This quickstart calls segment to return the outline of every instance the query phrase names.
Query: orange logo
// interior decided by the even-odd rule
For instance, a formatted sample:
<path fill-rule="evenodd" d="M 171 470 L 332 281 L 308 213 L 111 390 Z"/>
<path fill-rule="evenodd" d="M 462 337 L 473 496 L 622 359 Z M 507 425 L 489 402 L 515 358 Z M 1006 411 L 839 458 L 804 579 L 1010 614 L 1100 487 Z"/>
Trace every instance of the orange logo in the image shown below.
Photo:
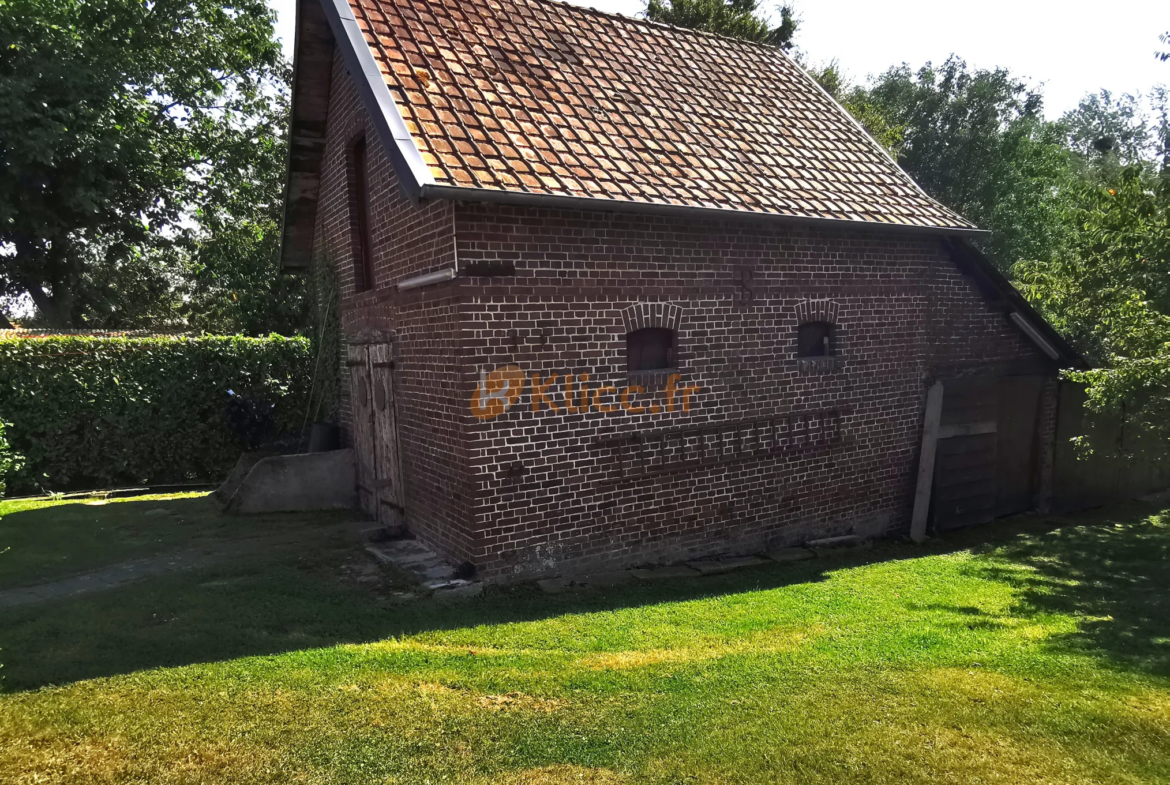
<path fill-rule="evenodd" d="M 471 410 L 473 415 L 480 420 L 490 420 L 505 412 L 520 398 L 525 382 L 525 374 L 517 365 L 507 365 L 496 368 L 489 373 L 481 369 L 479 383 L 471 398 Z"/>

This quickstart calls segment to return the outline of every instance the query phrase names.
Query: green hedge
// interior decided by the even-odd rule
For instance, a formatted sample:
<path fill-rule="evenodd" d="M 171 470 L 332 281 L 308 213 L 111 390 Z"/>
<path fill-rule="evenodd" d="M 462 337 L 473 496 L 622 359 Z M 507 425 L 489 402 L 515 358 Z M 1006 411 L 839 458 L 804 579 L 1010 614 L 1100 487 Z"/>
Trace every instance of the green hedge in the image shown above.
<path fill-rule="evenodd" d="M 299 338 L 198 337 L 102 338 L 62 336 L 45 338 L 0 340 L 0 420 L 11 424 L 5 432 L 12 449 L 23 457 L 25 464 L 8 478 L 8 495 L 132 484 L 157 484 L 219 479 L 229 470 L 245 446 L 226 427 L 227 389 L 274 403 L 278 434 L 301 429 L 309 402 L 313 361 L 308 340 Z"/>

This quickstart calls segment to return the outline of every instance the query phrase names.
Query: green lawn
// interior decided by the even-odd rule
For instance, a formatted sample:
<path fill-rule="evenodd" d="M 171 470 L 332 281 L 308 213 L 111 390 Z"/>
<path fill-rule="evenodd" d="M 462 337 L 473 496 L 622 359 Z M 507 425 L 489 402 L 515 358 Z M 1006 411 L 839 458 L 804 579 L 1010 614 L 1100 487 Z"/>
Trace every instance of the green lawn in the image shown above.
<path fill-rule="evenodd" d="M 357 551 L 331 527 L 301 522 L 301 543 L 75 600 L 0 610 L 0 782 L 323 783 L 1170 783 L 1170 512 L 1131 506 L 1071 519 L 1022 518 L 913 546 L 888 543 L 849 557 L 762 567 L 729 575 L 548 596 L 527 587 L 490 590 L 479 599 L 407 601 L 375 581 L 356 581 Z M 233 532 L 250 522 L 227 519 Z"/>
<path fill-rule="evenodd" d="M 0 583 L 0 589 L 45 582 L 126 561 L 224 541 L 280 536 L 327 518 L 334 523 L 342 519 L 342 515 L 277 515 L 249 517 L 246 521 L 220 515 L 219 506 L 203 492 L 114 499 L 94 498 L 0 502 Z"/>

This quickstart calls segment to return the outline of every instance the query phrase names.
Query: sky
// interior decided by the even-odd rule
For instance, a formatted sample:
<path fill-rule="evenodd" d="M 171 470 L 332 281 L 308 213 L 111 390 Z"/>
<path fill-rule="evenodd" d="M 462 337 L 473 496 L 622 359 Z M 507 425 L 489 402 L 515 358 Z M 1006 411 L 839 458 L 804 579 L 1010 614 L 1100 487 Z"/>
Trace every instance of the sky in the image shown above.
<path fill-rule="evenodd" d="M 1079 0 L 847 0 L 793 0 L 800 23 L 795 43 L 808 62 L 817 66 L 835 59 L 849 79 L 861 81 L 903 61 L 916 68 L 928 61 L 941 63 L 953 52 L 978 68 L 1002 67 L 1044 89 L 1046 114 L 1054 119 L 1075 106 L 1086 93 L 1108 88 L 1115 93 L 1144 93 L 1156 84 L 1170 84 L 1170 62 L 1158 62 L 1152 53 L 1159 48 L 1158 33 L 1170 30 L 1170 3 L 1165 0 L 1114 0 L 1090 3 Z M 295 0 L 269 0 L 278 15 L 277 33 L 291 50 Z M 576 0 L 575 4 L 632 16 L 640 14 L 645 0 Z"/>

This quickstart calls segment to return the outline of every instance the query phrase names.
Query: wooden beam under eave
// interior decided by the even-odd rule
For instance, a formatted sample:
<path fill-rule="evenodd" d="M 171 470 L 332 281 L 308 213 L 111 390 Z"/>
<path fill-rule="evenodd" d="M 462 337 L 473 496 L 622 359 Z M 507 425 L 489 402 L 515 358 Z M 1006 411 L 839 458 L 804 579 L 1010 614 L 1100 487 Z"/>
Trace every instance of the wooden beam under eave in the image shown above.
<path fill-rule="evenodd" d="M 326 146 L 326 135 L 335 45 L 332 32 L 319 0 L 300 0 L 297 4 L 297 33 L 296 37 L 284 209 L 280 254 L 281 270 L 303 273 L 311 268 L 321 168 Z"/>

